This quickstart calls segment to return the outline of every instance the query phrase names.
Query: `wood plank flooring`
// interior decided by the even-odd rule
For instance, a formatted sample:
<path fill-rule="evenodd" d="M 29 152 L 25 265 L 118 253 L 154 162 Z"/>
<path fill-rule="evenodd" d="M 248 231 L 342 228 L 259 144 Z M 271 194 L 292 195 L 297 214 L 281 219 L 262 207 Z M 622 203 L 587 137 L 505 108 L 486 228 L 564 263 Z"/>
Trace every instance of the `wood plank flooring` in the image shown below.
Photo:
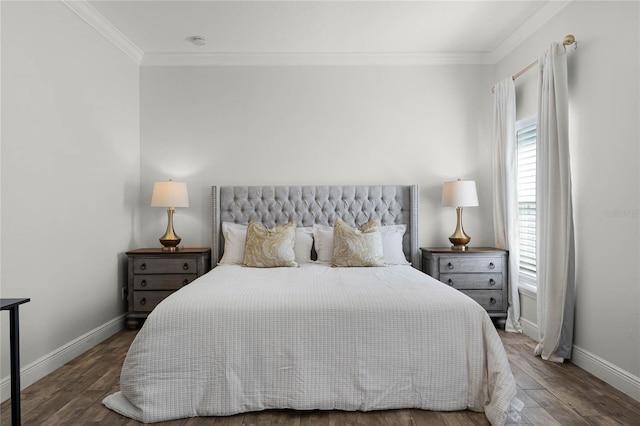
<path fill-rule="evenodd" d="M 545 362 L 532 355 L 535 342 L 525 336 L 502 332 L 500 334 L 509 358 L 518 386 L 518 395 L 524 404 L 520 421 L 509 424 L 558 425 L 640 425 L 640 403 L 618 391 L 571 363 L 557 364 Z M 123 330 L 24 390 L 22 394 L 22 425 L 140 425 L 140 423 L 116 414 L 103 406 L 100 401 L 106 396 L 118 390 L 120 369 L 128 348 L 135 336 L 135 331 Z M 378 426 L 433 425 L 489 425 L 484 414 L 467 411 L 457 412 L 433 412 L 411 409 L 368 412 L 314 411 L 273 410 L 222 417 L 194 418 L 160 423 L 169 426 L 222 425 L 226 426 L 279 425 L 304 426 L 355 425 Z M 0 405 L 0 425 L 10 425 L 10 400 Z"/>

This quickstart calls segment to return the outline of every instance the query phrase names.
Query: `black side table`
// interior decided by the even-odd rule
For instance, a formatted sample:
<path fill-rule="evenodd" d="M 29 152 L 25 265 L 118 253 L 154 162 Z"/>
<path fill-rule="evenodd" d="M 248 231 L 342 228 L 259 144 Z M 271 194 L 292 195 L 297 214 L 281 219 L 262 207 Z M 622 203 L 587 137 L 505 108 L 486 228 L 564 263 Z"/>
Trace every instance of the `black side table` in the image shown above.
<path fill-rule="evenodd" d="M 15 298 L 13 299 L 0 299 L 1 310 L 6 310 L 10 311 L 10 341 L 11 383 L 11 413 L 12 425 L 21 425 L 20 400 L 20 362 L 19 358 L 20 354 L 19 345 L 19 305 L 29 302 L 30 298 Z"/>

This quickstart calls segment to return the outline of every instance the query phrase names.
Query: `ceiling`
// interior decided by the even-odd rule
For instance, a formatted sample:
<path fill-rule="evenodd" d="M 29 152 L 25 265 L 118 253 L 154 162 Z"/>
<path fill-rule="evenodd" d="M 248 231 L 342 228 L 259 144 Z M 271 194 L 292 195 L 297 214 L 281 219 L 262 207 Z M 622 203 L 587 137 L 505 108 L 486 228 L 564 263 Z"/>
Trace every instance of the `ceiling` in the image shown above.
<path fill-rule="evenodd" d="M 569 2 L 553 1 L 272 1 L 268 0 L 254 1 L 88 0 L 78 1 L 62 0 L 66 4 L 113 41 L 117 42 L 142 64 L 260 63 L 297 62 L 384 62 L 495 63 Z M 196 35 L 206 38 L 206 46 L 197 46 L 189 40 Z"/>

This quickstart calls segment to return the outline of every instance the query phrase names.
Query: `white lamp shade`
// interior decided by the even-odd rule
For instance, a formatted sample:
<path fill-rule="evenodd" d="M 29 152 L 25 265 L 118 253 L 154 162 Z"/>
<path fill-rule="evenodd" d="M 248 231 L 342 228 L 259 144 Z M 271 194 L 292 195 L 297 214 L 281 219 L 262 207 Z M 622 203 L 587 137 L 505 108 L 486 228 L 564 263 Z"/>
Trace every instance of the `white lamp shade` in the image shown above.
<path fill-rule="evenodd" d="M 475 181 L 467 181 L 457 180 L 459 181 L 446 182 L 443 184 L 442 197 L 442 206 L 449 207 L 464 207 L 479 206 L 478 201 Z"/>
<path fill-rule="evenodd" d="M 189 207 L 189 203 L 187 187 L 186 183 L 170 181 L 155 182 L 154 185 L 151 203 L 151 207 Z"/>

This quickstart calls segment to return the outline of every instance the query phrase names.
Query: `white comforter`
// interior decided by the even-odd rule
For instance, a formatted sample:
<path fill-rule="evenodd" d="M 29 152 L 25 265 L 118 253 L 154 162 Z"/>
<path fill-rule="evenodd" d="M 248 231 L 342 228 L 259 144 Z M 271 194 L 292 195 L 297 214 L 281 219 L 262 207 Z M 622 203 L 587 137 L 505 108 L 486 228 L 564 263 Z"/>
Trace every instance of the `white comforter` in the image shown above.
<path fill-rule="evenodd" d="M 197 416 L 218 416 L 272 408 L 362 410 L 417 408 L 439 411 L 464 410 L 484 411 L 491 424 L 502 424 L 516 389 L 504 348 L 486 312 L 470 298 L 409 266 L 396 266 L 377 268 L 335 268 L 325 265 L 303 265 L 299 268 L 258 269 L 235 266 L 219 266 L 166 299 L 152 312 L 130 348 L 121 372 L 121 391 L 105 398 L 103 404 L 119 413 L 143 422 L 153 422 Z"/>

